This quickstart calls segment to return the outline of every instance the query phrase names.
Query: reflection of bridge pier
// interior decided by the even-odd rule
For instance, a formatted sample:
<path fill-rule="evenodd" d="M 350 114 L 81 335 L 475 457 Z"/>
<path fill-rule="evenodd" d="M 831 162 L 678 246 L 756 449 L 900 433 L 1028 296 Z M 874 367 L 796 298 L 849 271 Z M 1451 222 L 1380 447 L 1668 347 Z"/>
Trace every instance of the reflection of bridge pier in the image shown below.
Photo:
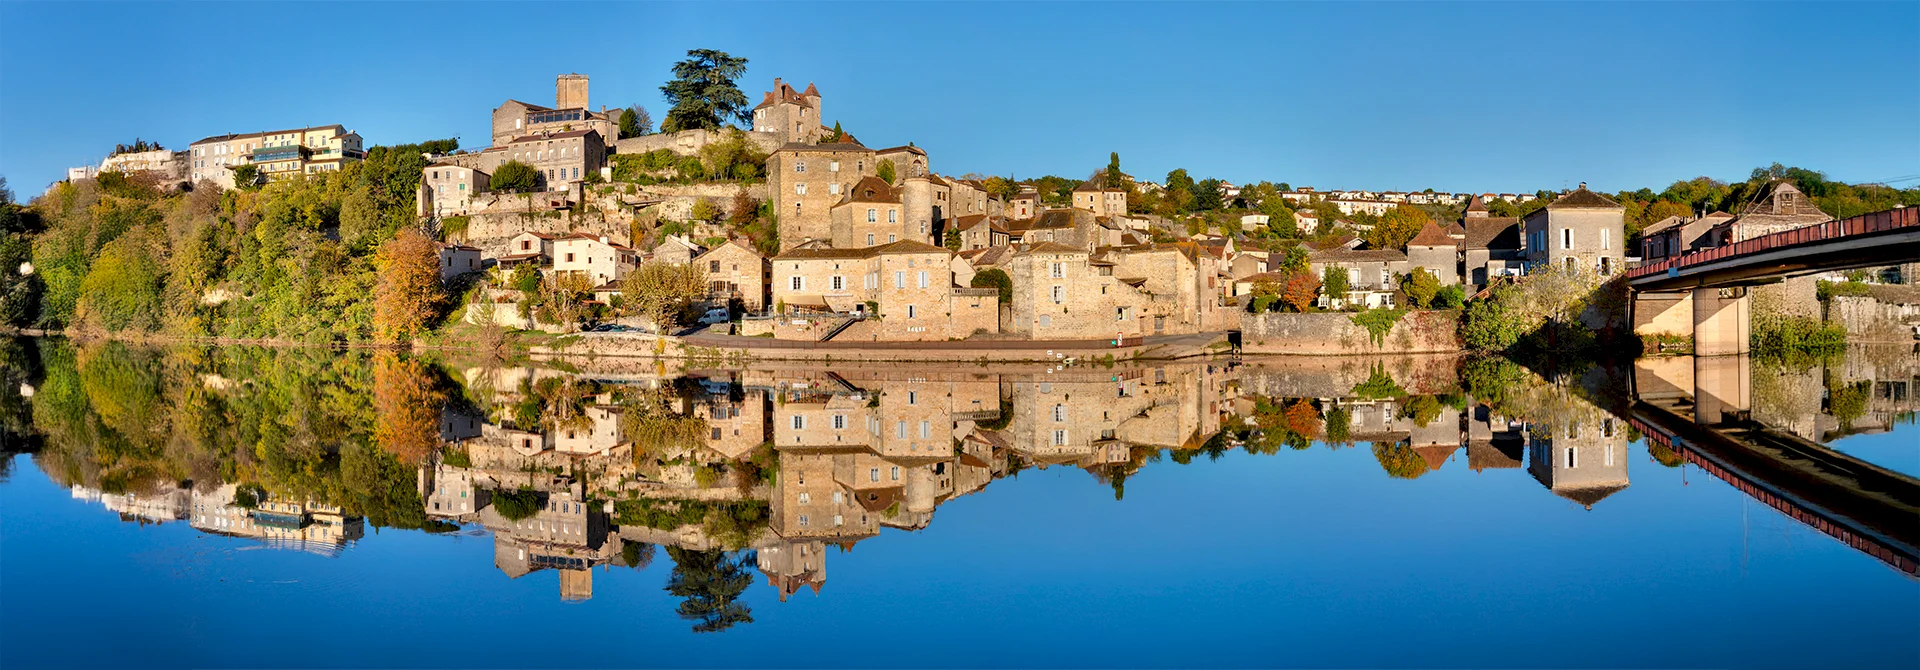
<path fill-rule="evenodd" d="M 1701 356 L 1736 355 L 1747 353 L 1750 348 L 1751 299 L 1745 287 L 1727 288 L 1700 288 L 1676 291 L 1648 291 L 1635 293 L 1632 303 L 1632 318 L 1636 334 L 1648 336 L 1675 336 L 1692 339 L 1694 354 Z"/>
<path fill-rule="evenodd" d="M 1672 449 L 1685 460 L 1786 515 L 1873 556 L 1906 573 L 1920 576 L 1920 482 L 1788 432 L 1753 421 L 1750 361 L 1747 356 L 1700 356 L 1641 359 L 1635 363 L 1633 422 L 1651 444 Z"/>

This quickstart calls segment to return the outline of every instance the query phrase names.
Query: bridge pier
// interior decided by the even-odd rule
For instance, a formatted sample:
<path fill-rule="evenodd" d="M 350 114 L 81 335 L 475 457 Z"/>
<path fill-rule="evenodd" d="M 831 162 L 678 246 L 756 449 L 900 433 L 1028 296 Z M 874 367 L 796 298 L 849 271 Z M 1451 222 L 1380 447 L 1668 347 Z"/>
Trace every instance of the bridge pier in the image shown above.
<path fill-rule="evenodd" d="M 1749 418 L 1751 411 L 1751 394 L 1750 359 L 1747 355 L 1692 356 L 1694 391 L 1694 417 L 1697 424 L 1711 426 Z"/>
<path fill-rule="evenodd" d="M 1692 294 L 1692 330 L 1695 356 L 1722 356 L 1746 354 L 1750 351 L 1751 325 L 1751 299 L 1745 286 L 1721 289 L 1711 288 L 1693 289 Z"/>
<path fill-rule="evenodd" d="M 1646 337 L 1670 337 L 1691 338 L 1694 332 L 1693 323 L 1693 292 L 1689 290 L 1661 292 L 1636 292 L 1631 301 L 1631 318 L 1635 334 Z"/>

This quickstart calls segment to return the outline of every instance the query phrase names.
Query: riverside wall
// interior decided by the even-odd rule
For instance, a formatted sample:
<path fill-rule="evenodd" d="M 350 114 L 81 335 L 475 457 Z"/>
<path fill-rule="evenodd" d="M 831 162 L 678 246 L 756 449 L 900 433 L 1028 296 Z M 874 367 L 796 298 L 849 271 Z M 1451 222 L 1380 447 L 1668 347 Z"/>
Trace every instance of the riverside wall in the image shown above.
<path fill-rule="evenodd" d="M 1447 353 L 1460 352 L 1462 348 L 1457 336 L 1458 314 L 1450 311 L 1410 311 L 1377 343 L 1365 328 L 1352 322 L 1352 314 L 1339 312 L 1313 313 L 1267 313 L 1242 315 L 1242 352 L 1246 354 L 1275 354 L 1335 356 L 1358 355 Z"/>

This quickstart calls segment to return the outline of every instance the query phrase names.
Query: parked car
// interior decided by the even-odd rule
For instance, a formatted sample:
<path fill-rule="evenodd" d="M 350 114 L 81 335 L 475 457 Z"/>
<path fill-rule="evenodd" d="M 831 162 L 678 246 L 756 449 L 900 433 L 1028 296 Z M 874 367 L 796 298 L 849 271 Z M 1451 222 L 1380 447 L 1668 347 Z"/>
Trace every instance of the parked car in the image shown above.
<path fill-rule="evenodd" d="M 728 309 L 724 307 L 718 307 L 709 310 L 698 320 L 702 324 L 711 325 L 725 323 L 730 320 L 730 314 Z"/>

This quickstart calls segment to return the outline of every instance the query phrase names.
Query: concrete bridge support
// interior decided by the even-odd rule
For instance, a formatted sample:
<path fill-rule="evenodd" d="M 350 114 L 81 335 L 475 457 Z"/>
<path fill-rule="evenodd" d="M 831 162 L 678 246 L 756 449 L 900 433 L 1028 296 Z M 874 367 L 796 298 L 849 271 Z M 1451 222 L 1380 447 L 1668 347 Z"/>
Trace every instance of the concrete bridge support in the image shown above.
<path fill-rule="evenodd" d="M 1721 356 L 1747 354 L 1750 349 L 1751 327 L 1751 299 L 1744 287 L 1722 289 L 1706 288 L 1692 290 L 1692 299 L 1694 352 L 1696 356 Z"/>
<path fill-rule="evenodd" d="M 1710 426 L 1748 418 L 1751 414 L 1752 402 L 1751 394 L 1750 359 L 1745 355 L 1727 356 L 1692 356 L 1693 367 L 1695 423 Z"/>
<path fill-rule="evenodd" d="M 1635 333 L 1639 336 L 1692 338 L 1693 332 L 1693 290 L 1664 292 L 1635 292 L 1631 305 L 1631 318 Z"/>

